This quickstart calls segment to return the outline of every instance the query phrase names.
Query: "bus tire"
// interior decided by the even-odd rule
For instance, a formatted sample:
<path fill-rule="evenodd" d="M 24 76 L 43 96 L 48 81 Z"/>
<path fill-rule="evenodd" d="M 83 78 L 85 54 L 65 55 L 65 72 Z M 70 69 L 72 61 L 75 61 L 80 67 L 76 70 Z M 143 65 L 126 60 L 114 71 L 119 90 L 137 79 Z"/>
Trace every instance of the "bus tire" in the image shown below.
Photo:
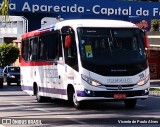
<path fill-rule="evenodd" d="M 44 98 L 43 97 L 39 95 L 39 90 L 37 85 L 36 88 L 36 95 L 35 93 L 37 102 L 42 103 L 40 102 L 44 102 Z"/>
<path fill-rule="evenodd" d="M 130 109 L 134 109 L 136 105 L 137 101 L 137 99 L 128 99 L 124 100 L 124 101 L 126 108 Z"/>
<path fill-rule="evenodd" d="M 7 80 L 7 85 L 10 86 L 12 84 L 8 81 Z"/>
<path fill-rule="evenodd" d="M 0 82 L 0 88 L 3 88 L 3 82 Z"/>
<path fill-rule="evenodd" d="M 83 106 L 83 102 L 81 101 L 77 101 L 77 96 L 74 90 L 73 93 L 73 97 L 72 95 L 73 104 L 76 109 L 81 109 Z"/>

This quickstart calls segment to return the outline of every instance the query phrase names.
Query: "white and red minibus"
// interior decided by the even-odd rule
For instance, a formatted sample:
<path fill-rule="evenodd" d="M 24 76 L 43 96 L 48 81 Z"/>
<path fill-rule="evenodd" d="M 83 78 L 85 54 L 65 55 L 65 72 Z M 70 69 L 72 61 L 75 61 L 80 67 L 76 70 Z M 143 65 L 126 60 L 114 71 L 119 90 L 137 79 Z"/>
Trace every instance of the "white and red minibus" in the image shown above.
<path fill-rule="evenodd" d="M 44 101 L 46 97 L 63 99 L 72 101 L 74 105 L 77 109 L 82 107 L 85 101 L 105 101 L 109 100 L 118 101 L 124 101 L 125 106 L 128 108 L 134 108 L 136 105 L 137 99 L 144 99 L 148 98 L 150 84 L 149 80 L 150 78 L 146 52 L 147 41 L 144 32 L 134 24 L 126 21 L 110 20 L 82 19 L 77 19 L 71 20 L 62 21 L 48 27 L 29 32 L 22 35 L 21 56 L 20 60 L 21 72 L 21 85 L 23 90 L 32 95 L 36 95 L 37 101 L 39 102 Z"/>

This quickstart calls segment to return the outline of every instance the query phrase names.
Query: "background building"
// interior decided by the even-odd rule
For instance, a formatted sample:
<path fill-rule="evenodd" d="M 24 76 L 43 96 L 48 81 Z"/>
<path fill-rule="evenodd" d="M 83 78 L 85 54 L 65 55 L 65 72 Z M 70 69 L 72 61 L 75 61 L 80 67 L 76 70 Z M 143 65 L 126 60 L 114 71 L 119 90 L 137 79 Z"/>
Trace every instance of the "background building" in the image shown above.
<path fill-rule="evenodd" d="M 27 32 L 27 30 L 28 24 L 27 26 L 27 21 L 24 17 L 18 16 L 9 16 L 9 18 L 8 18 L 6 23 L 1 15 L 0 18 L 0 44 L 4 42 L 7 43 L 12 43 L 13 40 L 20 38 L 23 33 Z"/>

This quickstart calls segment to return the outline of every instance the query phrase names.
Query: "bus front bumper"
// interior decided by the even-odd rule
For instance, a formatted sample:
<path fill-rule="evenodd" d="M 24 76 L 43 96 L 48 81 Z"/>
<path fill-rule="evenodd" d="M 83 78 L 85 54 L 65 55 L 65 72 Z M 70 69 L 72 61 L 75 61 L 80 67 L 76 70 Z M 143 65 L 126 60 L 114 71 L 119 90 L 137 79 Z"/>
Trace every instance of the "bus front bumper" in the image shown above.
<path fill-rule="evenodd" d="M 77 99 L 78 101 L 87 100 L 118 100 L 133 99 L 147 99 L 149 94 L 149 89 L 144 89 L 146 90 L 142 90 L 126 91 L 95 91 L 87 90 L 81 91 L 77 91 Z"/>

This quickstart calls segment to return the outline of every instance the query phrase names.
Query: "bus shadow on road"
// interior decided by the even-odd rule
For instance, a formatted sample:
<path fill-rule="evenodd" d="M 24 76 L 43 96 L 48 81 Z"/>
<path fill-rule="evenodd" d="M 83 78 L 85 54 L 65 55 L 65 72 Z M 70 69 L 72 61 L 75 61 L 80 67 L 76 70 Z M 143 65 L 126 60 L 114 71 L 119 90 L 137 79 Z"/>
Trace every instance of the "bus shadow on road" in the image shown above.
<path fill-rule="evenodd" d="M 88 102 L 84 102 L 82 108 L 78 110 L 85 110 L 85 109 L 87 110 L 92 109 L 90 110 L 95 109 L 97 110 L 98 109 L 104 110 L 102 109 L 117 109 L 115 108 L 120 109 L 125 109 L 125 107 L 123 103 L 124 102 L 98 102 L 86 101 Z M 53 104 L 54 107 L 62 107 L 66 108 L 67 107 L 74 108 L 74 106 L 72 102 L 70 101 L 59 99 L 54 98 L 50 98 L 46 97 L 44 102 L 41 102 L 41 104 L 48 105 L 46 104 L 51 105 Z"/>
<path fill-rule="evenodd" d="M 77 110 L 141 110 L 143 108 L 144 110 L 144 107 L 142 107 L 137 104 L 137 106 L 135 108 L 131 109 L 127 109 L 125 106 L 124 102 L 122 101 L 116 102 L 112 101 L 98 102 L 86 101 L 88 102 L 84 102 L 83 107 L 80 109 Z M 69 101 L 58 99 L 53 99 L 47 98 L 49 99 L 45 101 L 45 105 L 50 104 L 48 105 L 52 104 L 51 105 L 53 104 L 54 107 L 58 107 L 71 108 L 71 109 L 74 108 L 73 103 Z"/>

